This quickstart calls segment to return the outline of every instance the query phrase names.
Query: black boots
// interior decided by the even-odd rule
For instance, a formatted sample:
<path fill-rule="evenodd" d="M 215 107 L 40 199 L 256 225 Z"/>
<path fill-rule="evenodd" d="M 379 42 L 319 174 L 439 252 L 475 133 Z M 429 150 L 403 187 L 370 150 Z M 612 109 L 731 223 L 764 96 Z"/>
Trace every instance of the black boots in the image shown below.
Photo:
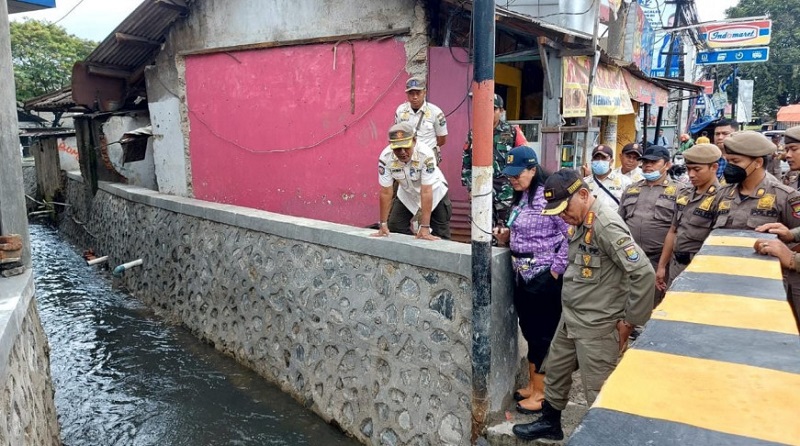
<path fill-rule="evenodd" d="M 524 424 L 518 424 L 513 427 L 513 433 L 518 437 L 525 440 L 545 439 L 558 440 L 563 440 L 563 433 L 561 425 L 561 411 L 553 408 L 546 399 L 542 405 L 541 417 L 532 423 Z"/>

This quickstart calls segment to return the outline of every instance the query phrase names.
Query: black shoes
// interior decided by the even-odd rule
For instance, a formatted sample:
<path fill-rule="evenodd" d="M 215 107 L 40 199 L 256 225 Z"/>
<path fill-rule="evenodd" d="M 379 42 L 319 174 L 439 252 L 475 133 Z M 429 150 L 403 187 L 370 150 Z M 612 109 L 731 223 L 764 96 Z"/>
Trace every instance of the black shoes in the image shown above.
<path fill-rule="evenodd" d="M 563 433 L 561 425 L 561 411 L 557 410 L 551 406 L 549 402 L 545 400 L 542 406 L 541 417 L 532 423 L 522 424 L 515 425 L 512 430 L 517 437 L 524 440 L 546 439 L 555 440 L 563 440 Z"/>

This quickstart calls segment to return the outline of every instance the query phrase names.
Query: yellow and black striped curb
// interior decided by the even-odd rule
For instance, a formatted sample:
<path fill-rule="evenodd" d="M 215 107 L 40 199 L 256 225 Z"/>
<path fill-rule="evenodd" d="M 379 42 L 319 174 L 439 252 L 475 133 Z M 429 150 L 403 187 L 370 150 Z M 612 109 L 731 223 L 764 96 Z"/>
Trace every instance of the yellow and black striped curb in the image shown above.
<path fill-rule="evenodd" d="M 677 445 L 800 445 L 800 338 L 784 289 L 780 266 L 776 259 L 755 254 L 753 247 L 756 238 L 773 238 L 750 231 L 715 230 L 686 270 L 676 279 L 645 329 L 605 384 L 597 400 L 569 441 L 568 446 Z"/>

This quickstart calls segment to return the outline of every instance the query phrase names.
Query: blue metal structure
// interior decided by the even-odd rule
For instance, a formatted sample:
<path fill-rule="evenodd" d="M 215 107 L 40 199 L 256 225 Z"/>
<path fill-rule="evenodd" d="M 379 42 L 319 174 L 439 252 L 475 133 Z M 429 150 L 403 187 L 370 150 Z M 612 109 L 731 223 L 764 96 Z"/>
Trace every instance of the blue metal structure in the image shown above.
<path fill-rule="evenodd" d="M 54 8 L 56 5 L 56 0 L 7 0 L 9 14 L 32 11 L 49 8 Z"/>

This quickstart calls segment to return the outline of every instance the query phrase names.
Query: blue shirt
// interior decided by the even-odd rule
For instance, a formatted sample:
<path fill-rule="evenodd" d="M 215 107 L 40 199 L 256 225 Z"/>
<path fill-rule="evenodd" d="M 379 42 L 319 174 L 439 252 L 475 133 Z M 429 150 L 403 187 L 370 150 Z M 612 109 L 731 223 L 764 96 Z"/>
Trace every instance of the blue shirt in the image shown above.
<path fill-rule="evenodd" d="M 717 173 L 716 175 L 718 179 L 722 179 L 724 170 L 728 163 L 724 157 L 721 157 L 718 162 L 719 166 L 718 165 Z"/>

